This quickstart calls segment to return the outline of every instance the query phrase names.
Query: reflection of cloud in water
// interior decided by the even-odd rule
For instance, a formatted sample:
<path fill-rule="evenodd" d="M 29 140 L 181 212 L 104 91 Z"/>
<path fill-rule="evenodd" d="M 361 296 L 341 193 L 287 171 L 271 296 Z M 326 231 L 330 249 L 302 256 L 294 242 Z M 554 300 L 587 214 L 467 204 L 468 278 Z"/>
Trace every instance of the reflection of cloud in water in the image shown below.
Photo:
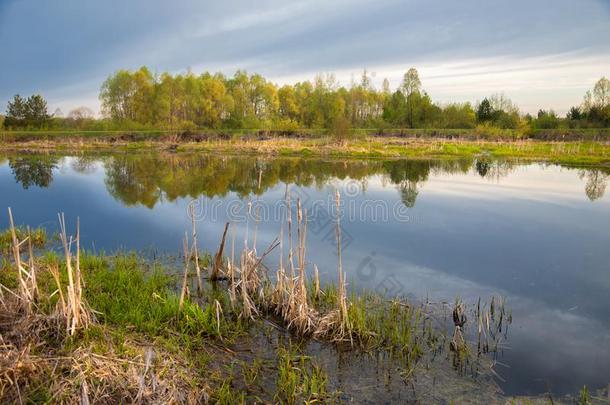
<path fill-rule="evenodd" d="M 382 269 L 394 269 L 393 274 L 405 288 L 405 293 L 420 299 L 428 298 L 432 301 L 447 301 L 451 303 L 456 293 L 466 301 L 472 304 L 480 297 L 485 301 L 489 301 L 492 295 L 507 297 L 507 308 L 513 313 L 513 323 L 509 327 L 507 348 L 499 359 L 502 363 L 506 363 L 510 368 L 499 366 L 495 370 L 507 381 L 501 385 L 508 394 L 525 386 L 536 387 L 540 393 L 550 388 L 556 393 L 575 392 L 585 384 L 599 389 L 608 383 L 607 379 L 610 374 L 610 351 L 606 350 L 610 345 L 610 329 L 599 321 L 581 316 L 578 309 L 557 310 L 549 307 L 543 302 L 517 295 L 510 294 L 505 291 L 466 280 L 432 269 L 376 257 L 376 267 Z M 353 280 L 358 276 L 347 271 L 348 278 Z"/>
<path fill-rule="evenodd" d="M 557 204 L 563 204 L 582 200 L 583 191 L 589 196 L 588 186 L 582 180 L 586 177 L 589 185 L 591 177 L 595 179 L 595 190 L 597 199 L 602 198 L 604 189 L 603 185 L 609 176 L 602 173 L 592 177 L 595 170 L 580 171 L 572 170 L 567 170 L 557 166 L 543 168 L 539 167 L 520 166 L 509 175 L 496 182 L 491 182 L 471 174 L 462 175 L 458 174 L 433 176 L 424 186 L 423 194 L 435 193 L 453 195 L 465 198 L 488 200 L 497 200 L 510 198 L 531 200 Z"/>

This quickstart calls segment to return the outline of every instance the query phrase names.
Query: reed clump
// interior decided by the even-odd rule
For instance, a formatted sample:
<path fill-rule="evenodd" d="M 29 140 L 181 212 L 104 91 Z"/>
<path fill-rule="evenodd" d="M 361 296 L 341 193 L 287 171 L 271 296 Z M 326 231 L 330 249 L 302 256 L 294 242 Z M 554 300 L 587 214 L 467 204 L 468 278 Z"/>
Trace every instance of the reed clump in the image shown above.
<path fill-rule="evenodd" d="M 341 202 L 339 193 L 335 193 L 335 206 L 337 214 L 335 225 L 335 240 L 337 248 L 337 286 L 330 284 L 323 288 L 320 284 L 318 268 L 314 265 L 312 281 L 308 283 L 307 238 L 307 211 L 302 206 L 301 201 L 297 199 L 293 210 L 290 193 L 286 189 L 283 220 L 280 225 L 280 237 L 258 258 L 255 249 L 250 248 L 246 237 L 238 266 L 234 259 L 234 235 L 231 244 L 231 258 L 225 262 L 229 285 L 229 295 L 241 319 L 254 319 L 258 316 L 270 315 L 278 318 L 285 327 L 299 337 L 311 337 L 315 339 L 361 347 L 370 350 L 376 349 L 383 350 L 389 349 L 407 359 L 409 367 L 413 366 L 432 340 L 436 339 L 420 308 L 398 301 L 390 303 L 374 294 L 352 294 L 348 300 L 346 277 L 343 268 L 340 217 Z M 269 278 L 267 269 L 262 263 L 262 259 L 279 246 L 279 262 L 274 281 Z"/>

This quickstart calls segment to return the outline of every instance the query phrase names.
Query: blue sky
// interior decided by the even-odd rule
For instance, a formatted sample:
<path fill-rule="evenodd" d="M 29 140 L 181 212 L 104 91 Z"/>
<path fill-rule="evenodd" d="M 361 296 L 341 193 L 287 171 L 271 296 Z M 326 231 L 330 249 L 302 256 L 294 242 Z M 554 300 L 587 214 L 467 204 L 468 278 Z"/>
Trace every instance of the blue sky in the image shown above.
<path fill-rule="evenodd" d="M 228 0 L 221 2 L 186 0 L 122 0 L 0 0 L 0 111 L 4 111 L 7 100 L 16 92 L 26 96 L 37 91 L 47 97 L 51 111 L 60 106 L 64 113 L 83 104 L 97 110 L 99 85 L 109 74 L 120 68 L 134 69 L 145 64 L 155 71 L 221 71 L 231 76 L 238 67 L 260 73 L 278 83 L 310 79 L 317 73 L 334 72 L 341 83 L 348 86 L 352 77 L 358 78 L 364 68 L 373 73 L 377 86 L 387 76 L 394 87 L 409 67 L 418 67 L 424 87 L 437 102 L 475 101 L 495 92 L 503 92 L 527 112 L 535 112 L 539 108 L 552 108 L 563 114 L 571 105 L 581 103 L 583 94 L 602 76 L 610 76 L 610 0 L 388 0 L 366 1 L 359 0 L 263 1 Z"/>

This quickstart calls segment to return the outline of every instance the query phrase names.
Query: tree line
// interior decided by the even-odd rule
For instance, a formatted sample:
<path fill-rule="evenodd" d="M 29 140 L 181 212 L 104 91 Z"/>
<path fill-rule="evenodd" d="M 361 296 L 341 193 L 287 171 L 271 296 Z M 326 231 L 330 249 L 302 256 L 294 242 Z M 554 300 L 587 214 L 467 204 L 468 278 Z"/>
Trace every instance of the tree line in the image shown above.
<path fill-rule="evenodd" d="M 610 127 L 610 81 L 603 76 L 585 96 L 582 105 L 572 107 L 565 117 L 560 117 L 553 111 L 540 110 L 535 116 L 520 113 L 518 107 L 502 94 L 492 95 L 475 104 L 467 103 L 435 104 L 423 87 L 416 68 L 408 69 L 397 89 L 391 90 L 388 79 L 384 79 L 381 88 L 376 88 L 369 73 L 365 70 L 358 81 L 354 81 L 348 86 L 341 86 L 332 74 L 318 75 L 314 80 L 279 86 L 260 75 L 239 70 L 231 78 L 219 73 L 153 74 L 146 66 L 134 71 L 120 70 L 108 77 L 101 86 L 100 95 L 102 119 L 95 119 L 92 111 L 85 107 L 73 110 L 65 117 L 58 111 L 52 115 L 48 114 L 46 101 L 39 95 L 33 95 L 26 100 L 17 95 L 8 105 L 4 128 L 90 129 L 95 130 L 120 129 L 162 129 L 187 131 L 206 128 L 215 129 L 269 129 L 283 131 L 293 131 L 299 129 L 325 129 L 335 132 L 349 132 L 350 128 L 414 128 L 469 129 L 479 126 L 506 129 L 537 129 Z"/>

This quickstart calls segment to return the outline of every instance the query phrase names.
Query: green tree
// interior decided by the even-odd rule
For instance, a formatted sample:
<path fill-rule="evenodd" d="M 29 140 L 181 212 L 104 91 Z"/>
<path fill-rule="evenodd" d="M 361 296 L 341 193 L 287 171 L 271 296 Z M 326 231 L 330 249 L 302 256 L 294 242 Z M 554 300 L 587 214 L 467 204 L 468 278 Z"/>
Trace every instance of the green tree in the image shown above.
<path fill-rule="evenodd" d="M 26 103 L 26 111 L 25 118 L 28 125 L 33 126 L 37 128 L 41 128 L 49 122 L 50 116 L 48 113 L 47 102 L 42 96 L 37 94 L 29 97 Z"/>
<path fill-rule="evenodd" d="M 441 121 L 444 128 L 474 128 L 476 124 L 476 114 L 470 103 L 453 103 L 445 106 L 442 111 L 442 117 Z"/>
<path fill-rule="evenodd" d="M 404 74 L 403 79 L 401 86 L 401 90 L 406 97 L 421 90 L 421 83 L 418 72 L 415 68 L 412 67 Z"/>
<path fill-rule="evenodd" d="M 202 116 L 200 120 L 205 127 L 216 128 L 220 127 L 222 120 L 227 118 L 234 106 L 232 97 L 228 93 L 222 78 L 218 77 L 214 77 L 208 74 L 205 74 L 200 77 L 201 93 Z"/>
<path fill-rule="evenodd" d="M 558 128 L 559 124 L 559 119 L 553 110 L 548 111 L 542 110 L 538 110 L 537 118 L 534 122 L 534 127 L 542 129 L 554 129 Z"/>
<path fill-rule="evenodd" d="M 610 80 L 604 77 L 600 78 L 594 86 L 593 91 L 588 91 L 586 92 L 583 104 L 583 109 L 589 121 L 601 126 L 606 126 L 610 125 Z"/>
<path fill-rule="evenodd" d="M 133 120 L 135 117 L 132 98 L 136 90 L 136 88 L 130 72 L 125 70 L 118 70 L 115 74 L 108 77 L 106 81 L 102 84 L 99 97 L 101 102 L 102 111 L 104 115 L 108 116 L 116 121 Z"/>
<path fill-rule="evenodd" d="M 299 115 L 299 108 L 297 99 L 295 91 L 293 87 L 288 85 L 283 85 L 278 91 L 278 97 L 279 107 L 278 111 L 281 118 L 292 119 L 298 119 Z"/>
<path fill-rule="evenodd" d="M 384 105 L 382 118 L 386 121 L 394 126 L 403 126 L 406 121 L 406 100 L 403 92 L 397 90 L 387 99 Z"/>
<path fill-rule="evenodd" d="M 418 103 L 421 99 L 420 97 L 421 83 L 418 72 L 415 68 L 411 68 L 404 74 L 401 89 L 406 99 L 407 124 L 410 128 L 414 127 L 415 110 L 419 107 Z"/>
<path fill-rule="evenodd" d="M 27 107 L 27 102 L 18 94 L 14 96 L 13 101 L 9 101 L 7 107 L 7 114 L 5 120 L 5 125 L 8 127 L 22 127 L 28 124 L 26 123 Z"/>
<path fill-rule="evenodd" d="M 570 120 L 580 120 L 582 119 L 582 115 L 581 111 L 579 107 L 574 106 L 572 107 L 571 107 L 566 116 L 567 119 Z"/>
<path fill-rule="evenodd" d="M 482 123 L 491 121 L 493 118 L 494 111 L 488 98 L 484 98 L 479 104 L 477 108 L 476 116 L 478 122 Z"/>
<path fill-rule="evenodd" d="M 595 102 L 595 105 L 602 109 L 603 109 L 610 105 L 610 81 L 606 77 L 602 77 L 595 85 L 593 91 L 594 98 Z"/>
<path fill-rule="evenodd" d="M 133 112 L 132 120 L 142 124 L 150 124 L 154 122 L 153 104 L 154 90 L 155 84 L 153 76 L 147 67 L 141 67 L 140 69 L 132 74 L 133 90 L 133 94 L 130 101 Z"/>

